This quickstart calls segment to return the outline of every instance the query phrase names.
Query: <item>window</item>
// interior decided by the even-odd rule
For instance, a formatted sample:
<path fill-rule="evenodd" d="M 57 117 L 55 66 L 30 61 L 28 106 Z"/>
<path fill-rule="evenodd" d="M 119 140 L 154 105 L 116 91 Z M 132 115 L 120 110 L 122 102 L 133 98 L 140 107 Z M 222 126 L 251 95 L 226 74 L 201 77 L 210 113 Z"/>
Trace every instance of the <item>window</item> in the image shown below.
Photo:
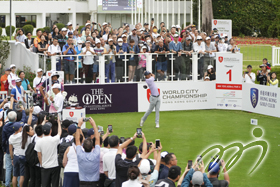
<path fill-rule="evenodd" d="M 6 19 L 5 15 L 0 15 L 0 27 L 5 28 L 6 24 Z"/>
<path fill-rule="evenodd" d="M 34 28 L 36 28 L 36 15 L 16 15 L 16 28 L 22 28 L 23 26 L 28 24 L 33 25 Z"/>

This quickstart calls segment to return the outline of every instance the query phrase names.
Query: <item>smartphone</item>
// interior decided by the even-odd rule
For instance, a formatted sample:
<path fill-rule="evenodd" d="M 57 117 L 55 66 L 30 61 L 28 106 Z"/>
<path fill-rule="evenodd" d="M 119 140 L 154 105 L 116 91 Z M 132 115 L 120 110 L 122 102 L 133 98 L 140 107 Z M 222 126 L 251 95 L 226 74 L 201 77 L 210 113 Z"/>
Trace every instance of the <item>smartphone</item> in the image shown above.
<path fill-rule="evenodd" d="M 156 150 L 159 146 L 160 148 L 160 139 L 156 139 Z"/>
<path fill-rule="evenodd" d="M 90 118 L 83 118 L 83 122 L 88 122 Z"/>
<path fill-rule="evenodd" d="M 10 96 L 9 97 L 8 95 L 7 100 L 10 101 Z"/>
<path fill-rule="evenodd" d="M 192 169 L 191 168 L 193 164 L 193 161 L 192 160 L 188 160 L 188 169 Z"/>
<path fill-rule="evenodd" d="M 100 134 L 102 137 L 104 135 L 104 131 L 101 131 Z"/>
<path fill-rule="evenodd" d="M 154 18 L 152 18 L 151 21 L 154 21 Z"/>
<path fill-rule="evenodd" d="M 141 138 L 142 136 L 142 128 L 137 128 L 137 138 Z"/>
<path fill-rule="evenodd" d="M 245 74 L 248 74 L 250 72 L 245 72 Z"/>
<path fill-rule="evenodd" d="M 111 134 L 112 132 L 112 125 L 108 125 L 108 129 Z"/>
<path fill-rule="evenodd" d="M 124 137 L 120 137 L 120 140 L 121 144 L 125 142 L 125 138 Z"/>
<path fill-rule="evenodd" d="M 149 143 L 150 147 L 152 146 L 152 143 Z"/>

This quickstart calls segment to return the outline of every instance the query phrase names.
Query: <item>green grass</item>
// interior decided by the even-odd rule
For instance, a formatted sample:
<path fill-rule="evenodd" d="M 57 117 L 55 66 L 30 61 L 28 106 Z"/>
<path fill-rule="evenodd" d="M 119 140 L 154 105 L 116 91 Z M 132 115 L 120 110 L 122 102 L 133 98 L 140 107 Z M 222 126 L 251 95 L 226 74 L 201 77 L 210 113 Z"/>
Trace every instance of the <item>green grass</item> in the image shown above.
<path fill-rule="evenodd" d="M 240 142 L 246 144 L 257 140 L 252 135 L 252 131 L 256 126 L 250 125 L 250 118 L 258 119 L 259 124 L 258 127 L 264 128 L 264 135 L 259 139 L 266 140 L 269 144 L 269 151 L 264 161 L 254 173 L 250 175 L 248 174 L 256 161 L 259 157 L 260 153 L 260 148 L 252 148 L 244 153 L 240 160 L 236 164 L 229 172 L 230 180 L 230 186 L 250 186 L 254 187 L 269 186 L 279 186 L 279 180 L 276 176 L 280 171 L 278 166 L 280 150 L 279 151 L 280 142 L 280 127 L 279 118 L 272 117 L 251 113 L 239 111 L 211 110 L 198 110 L 194 111 L 182 111 L 160 112 L 160 128 L 156 130 L 154 121 L 155 113 L 151 114 L 142 128 L 148 141 L 155 141 L 155 139 L 161 139 L 164 151 L 174 152 L 177 157 L 179 166 L 184 169 L 189 159 L 195 160 L 196 156 L 200 154 L 213 144 L 228 145 L 234 142 Z M 90 115 L 96 122 L 96 124 L 106 128 L 109 123 L 113 125 L 114 135 L 129 137 L 133 136 L 139 126 L 139 122 L 144 113 L 120 113 L 116 114 L 98 114 Z M 225 154 L 224 160 L 227 162 L 234 150 Z M 205 162 L 210 160 L 210 156 L 217 154 L 213 151 L 204 158 Z M 142 141 L 137 138 L 136 147 Z M 221 174 L 220 179 L 224 178 Z M 88 129 L 91 126 L 87 124 Z"/>

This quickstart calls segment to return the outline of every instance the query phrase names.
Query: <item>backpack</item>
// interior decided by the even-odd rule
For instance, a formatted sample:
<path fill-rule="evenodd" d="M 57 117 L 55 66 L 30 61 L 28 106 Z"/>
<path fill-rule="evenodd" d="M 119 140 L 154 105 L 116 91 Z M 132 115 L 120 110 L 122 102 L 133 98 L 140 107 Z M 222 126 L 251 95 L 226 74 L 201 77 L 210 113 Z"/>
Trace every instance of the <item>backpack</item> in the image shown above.
<path fill-rule="evenodd" d="M 25 152 L 26 161 L 28 165 L 32 167 L 33 166 L 35 166 L 38 162 L 39 164 L 38 154 L 37 156 L 37 151 L 34 150 L 36 142 L 35 144 L 34 140 L 35 142 L 35 137 L 33 140 L 28 146 Z"/>
<path fill-rule="evenodd" d="M 66 142 L 66 138 L 64 138 L 63 137 L 62 142 L 59 146 L 58 151 L 58 162 L 60 167 L 63 167 L 63 160 L 64 154 L 68 147 L 73 145 L 72 144 L 74 141 L 74 137 L 70 142 Z"/>
<path fill-rule="evenodd" d="M 9 84 L 8 80 L 7 80 L 4 85 L 4 88 L 7 92 L 9 88 Z M 9 75 L 9 76 L 13 77 L 10 75 Z"/>

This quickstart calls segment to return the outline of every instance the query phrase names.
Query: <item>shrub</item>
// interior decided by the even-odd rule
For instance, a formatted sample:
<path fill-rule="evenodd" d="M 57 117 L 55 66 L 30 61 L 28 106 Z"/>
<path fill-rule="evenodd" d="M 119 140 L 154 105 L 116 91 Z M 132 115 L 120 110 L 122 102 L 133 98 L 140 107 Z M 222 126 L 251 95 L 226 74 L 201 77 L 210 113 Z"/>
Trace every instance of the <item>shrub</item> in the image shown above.
<path fill-rule="evenodd" d="M 23 66 L 23 70 L 19 69 L 17 69 L 16 74 L 17 74 L 17 76 L 20 71 L 24 71 L 25 75 L 25 79 L 27 79 L 30 83 L 30 85 L 33 89 L 33 81 L 36 76 L 36 73 L 31 71 L 31 68 L 26 66 Z"/>
<path fill-rule="evenodd" d="M 0 27 L 0 37 L 2 34 L 2 27 Z"/>
<path fill-rule="evenodd" d="M 80 33 L 82 28 L 86 26 L 79 26 L 78 31 Z"/>
<path fill-rule="evenodd" d="M 16 33 L 18 32 L 20 28 L 16 28 L 15 34 Z"/>
<path fill-rule="evenodd" d="M 7 37 L 8 36 L 10 35 L 10 26 L 6 26 L 5 29 Z M 12 31 L 11 35 L 14 33 L 15 29 L 14 25 L 13 27 L 12 25 Z"/>
<path fill-rule="evenodd" d="M 56 25 L 58 29 L 61 29 L 66 26 L 62 23 L 57 23 Z"/>
<path fill-rule="evenodd" d="M 5 68 L 6 61 L 10 53 L 10 45 L 8 41 L 7 43 L 7 37 L 1 36 L 0 37 L 0 62 L 2 65 L 1 70 L 2 70 L 4 66 Z"/>
<path fill-rule="evenodd" d="M 39 28 L 36 30 L 36 34 L 39 29 L 43 32 L 44 32 L 44 28 Z"/>
<path fill-rule="evenodd" d="M 28 32 L 34 33 L 33 32 L 34 28 L 33 25 L 26 25 L 21 28 L 23 29 L 25 34 Z"/>
<path fill-rule="evenodd" d="M 48 33 L 52 32 L 51 31 L 50 27 L 45 27 L 43 28 L 45 32 L 46 31 Z"/>
<path fill-rule="evenodd" d="M 33 25 L 31 26 L 36 27 L 36 22 L 34 21 L 26 21 L 25 24 L 28 25 Z"/>

